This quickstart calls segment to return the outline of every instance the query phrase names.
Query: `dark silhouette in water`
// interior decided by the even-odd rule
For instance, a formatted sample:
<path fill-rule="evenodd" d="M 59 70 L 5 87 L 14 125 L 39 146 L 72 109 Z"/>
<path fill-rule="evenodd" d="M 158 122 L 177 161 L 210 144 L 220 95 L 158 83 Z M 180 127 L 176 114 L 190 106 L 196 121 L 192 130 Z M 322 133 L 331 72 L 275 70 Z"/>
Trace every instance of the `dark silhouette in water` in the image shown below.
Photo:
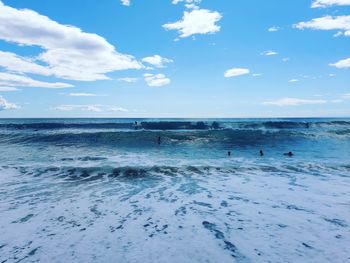
<path fill-rule="evenodd" d="M 264 156 L 264 154 L 263 150 L 260 150 L 260 156 Z"/>
<path fill-rule="evenodd" d="M 292 157 L 294 155 L 293 152 L 289 151 L 291 152 L 285 153 L 284 154 L 285 156 Z"/>
<path fill-rule="evenodd" d="M 158 145 L 162 144 L 161 143 L 161 137 L 159 136 L 157 140 Z"/>
<path fill-rule="evenodd" d="M 231 156 L 231 151 L 228 151 L 228 156 Z"/>
<path fill-rule="evenodd" d="M 211 126 L 212 129 L 219 129 L 220 127 L 218 122 L 214 121 Z"/>
<path fill-rule="evenodd" d="M 138 122 L 136 121 L 135 120 L 134 125 L 135 130 L 139 129 L 138 128 Z"/>

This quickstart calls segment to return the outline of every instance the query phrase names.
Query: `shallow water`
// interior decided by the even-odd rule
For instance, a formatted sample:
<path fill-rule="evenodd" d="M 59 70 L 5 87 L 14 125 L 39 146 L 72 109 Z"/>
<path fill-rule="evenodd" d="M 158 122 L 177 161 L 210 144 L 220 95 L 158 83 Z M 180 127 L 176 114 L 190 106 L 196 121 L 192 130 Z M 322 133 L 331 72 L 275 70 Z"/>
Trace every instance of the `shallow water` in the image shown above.
<path fill-rule="evenodd" d="M 350 257 L 350 120 L 344 119 L 194 120 L 74 119 L 48 119 L 6 120 L 2 119 L 0 126 L 0 262 L 243 262 L 348 262 Z M 283 156 L 288 151 L 295 152 L 293 158 Z M 264 157 L 259 156 L 260 149 L 264 150 Z M 227 151 L 232 151 L 232 157 L 227 157 Z M 161 145 L 156 143 L 160 135 Z M 135 130 L 134 121 L 139 124 Z"/>

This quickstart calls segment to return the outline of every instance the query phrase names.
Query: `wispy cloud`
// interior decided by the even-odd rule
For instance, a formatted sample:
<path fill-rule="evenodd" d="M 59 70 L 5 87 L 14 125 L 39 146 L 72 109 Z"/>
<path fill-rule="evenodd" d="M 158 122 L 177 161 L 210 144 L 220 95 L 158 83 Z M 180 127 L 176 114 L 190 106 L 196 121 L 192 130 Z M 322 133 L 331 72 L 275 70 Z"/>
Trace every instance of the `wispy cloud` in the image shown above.
<path fill-rule="evenodd" d="M 0 92 L 9 92 L 16 91 L 20 91 L 20 89 L 13 87 L 0 87 Z"/>
<path fill-rule="evenodd" d="M 1 72 L 0 73 L 0 86 L 17 87 L 30 87 L 47 88 L 51 88 L 55 89 L 60 88 L 68 88 L 73 87 L 73 85 L 65 83 L 57 82 L 54 83 L 50 82 L 37 81 L 23 75 L 19 75 Z"/>
<path fill-rule="evenodd" d="M 350 99 L 350 93 L 347 93 L 343 95 L 343 98 L 346 99 Z"/>
<path fill-rule="evenodd" d="M 290 98 L 283 98 L 281 99 L 280 99 L 272 101 L 268 101 L 261 103 L 264 105 L 271 105 L 283 107 L 284 106 L 295 106 L 304 105 L 323 104 L 328 102 L 325 100 L 314 100 L 308 99 Z"/>
<path fill-rule="evenodd" d="M 134 83 L 138 81 L 138 79 L 136 78 L 126 77 L 124 78 L 119 78 L 118 81 L 123 82 L 130 83 Z"/>
<path fill-rule="evenodd" d="M 333 6 L 333 5 L 342 6 L 350 5 L 350 0 L 315 0 L 312 4 L 311 8 L 323 8 Z"/>
<path fill-rule="evenodd" d="M 90 93 L 69 93 L 68 96 L 75 97 L 92 97 L 101 96 L 96 94 Z"/>
<path fill-rule="evenodd" d="M 127 112 L 128 110 L 124 108 L 116 106 L 104 105 L 99 104 L 87 105 L 76 105 L 73 104 L 69 105 L 61 105 L 54 108 L 55 110 L 60 111 L 65 111 L 67 112 L 79 110 L 82 111 L 101 112 L 105 111 L 122 112 Z"/>
<path fill-rule="evenodd" d="M 289 82 L 292 83 L 299 82 L 299 79 L 297 79 L 293 78 L 295 79 L 290 79 Z"/>
<path fill-rule="evenodd" d="M 272 32 L 276 32 L 280 30 L 280 27 L 276 26 L 273 26 L 267 29 L 269 30 L 267 31 Z"/>
<path fill-rule="evenodd" d="M 350 68 L 350 58 L 346 58 L 348 59 L 344 59 L 339 61 L 335 63 L 330 64 L 330 66 L 332 66 L 340 69 L 345 68 Z"/>
<path fill-rule="evenodd" d="M 0 111 L 6 110 L 19 109 L 20 107 L 13 103 L 8 102 L 8 101 L 1 96 L 0 97 Z"/>
<path fill-rule="evenodd" d="M 226 71 L 225 70 L 224 76 L 227 78 L 233 77 L 237 77 L 243 75 L 249 74 L 250 72 L 250 70 L 246 68 L 232 68 L 230 69 Z"/>
<path fill-rule="evenodd" d="M 261 53 L 261 55 L 268 56 L 273 56 L 278 55 L 278 52 L 270 50 L 266 51 L 265 51 Z"/>
<path fill-rule="evenodd" d="M 121 0 L 122 5 L 126 6 L 130 6 L 131 2 L 130 0 Z"/>
<path fill-rule="evenodd" d="M 164 58 L 158 55 L 153 55 L 155 56 L 146 57 L 142 59 L 142 62 L 145 62 L 154 66 L 158 68 L 163 68 L 167 65 L 165 64 L 173 63 L 173 61 L 172 59 Z"/>
<path fill-rule="evenodd" d="M 300 29 L 324 30 L 341 30 L 345 36 L 350 36 L 350 16 L 325 16 L 320 18 L 316 18 L 306 22 L 301 22 L 297 24 L 294 25 L 295 28 Z"/>

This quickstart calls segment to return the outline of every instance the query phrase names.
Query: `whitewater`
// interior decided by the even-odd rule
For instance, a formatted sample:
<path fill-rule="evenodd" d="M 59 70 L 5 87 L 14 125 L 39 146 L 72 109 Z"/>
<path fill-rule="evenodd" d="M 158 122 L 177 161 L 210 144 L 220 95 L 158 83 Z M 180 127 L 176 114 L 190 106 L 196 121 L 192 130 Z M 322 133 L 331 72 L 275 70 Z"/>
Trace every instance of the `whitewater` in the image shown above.
<path fill-rule="evenodd" d="M 0 263 L 9 262 L 201 262 L 350 262 L 350 119 L 0 119 Z M 290 151 L 294 153 L 293 158 L 283 154 Z M 259 155 L 261 149 L 265 156 Z"/>

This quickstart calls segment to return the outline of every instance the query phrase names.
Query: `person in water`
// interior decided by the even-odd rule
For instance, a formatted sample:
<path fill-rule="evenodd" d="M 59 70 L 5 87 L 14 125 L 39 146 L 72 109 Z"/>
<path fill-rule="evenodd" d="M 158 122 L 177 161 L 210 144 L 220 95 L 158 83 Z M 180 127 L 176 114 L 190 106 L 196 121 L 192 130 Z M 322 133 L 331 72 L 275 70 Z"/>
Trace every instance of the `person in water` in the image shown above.
<path fill-rule="evenodd" d="M 159 136 L 157 140 L 158 145 L 162 144 L 161 143 L 161 137 Z"/>
<path fill-rule="evenodd" d="M 285 156 L 292 157 L 294 155 L 293 152 L 289 151 L 291 152 L 285 153 L 284 154 Z"/>
<path fill-rule="evenodd" d="M 260 156 L 264 156 L 264 154 L 263 150 L 260 150 Z"/>
<path fill-rule="evenodd" d="M 228 151 L 228 156 L 231 156 L 231 151 Z"/>

